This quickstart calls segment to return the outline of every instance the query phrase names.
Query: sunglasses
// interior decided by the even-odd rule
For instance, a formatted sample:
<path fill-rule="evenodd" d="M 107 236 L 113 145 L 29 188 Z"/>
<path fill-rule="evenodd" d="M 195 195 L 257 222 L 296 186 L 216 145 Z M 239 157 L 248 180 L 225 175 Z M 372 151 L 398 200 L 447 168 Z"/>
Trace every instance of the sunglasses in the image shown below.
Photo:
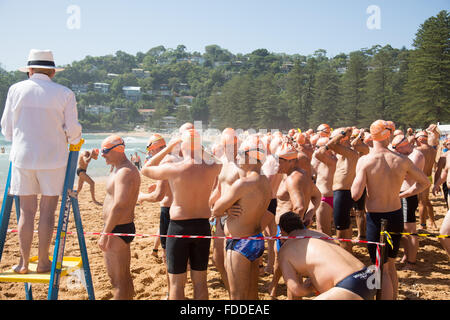
<path fill-rule="evenodd" d="M 101 152 L 103 155 L 107 154 L 113 149 L 117 147 L 123 145 L 124 147 L 124 143 L 119 143 L 121 144 L 118 144 L 112 147 L 108 148 L 103 148 L 102 147 Z"/>

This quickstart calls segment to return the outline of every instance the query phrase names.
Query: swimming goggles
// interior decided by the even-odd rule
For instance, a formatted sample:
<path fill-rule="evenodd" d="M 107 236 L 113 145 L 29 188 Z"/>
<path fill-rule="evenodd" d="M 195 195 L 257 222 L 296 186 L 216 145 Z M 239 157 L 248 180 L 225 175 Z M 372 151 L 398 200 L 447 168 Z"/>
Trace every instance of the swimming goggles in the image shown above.
<path fill-rule="evenodd" d="M 122 145 L 125 146 L 124 143 L 120 143 L 120 144 L 115 145 L 109 148 L 103 148 L 102 147 L 101 152 L 103 155 L 107 154 L 113 149 L 117 147 Z"/>

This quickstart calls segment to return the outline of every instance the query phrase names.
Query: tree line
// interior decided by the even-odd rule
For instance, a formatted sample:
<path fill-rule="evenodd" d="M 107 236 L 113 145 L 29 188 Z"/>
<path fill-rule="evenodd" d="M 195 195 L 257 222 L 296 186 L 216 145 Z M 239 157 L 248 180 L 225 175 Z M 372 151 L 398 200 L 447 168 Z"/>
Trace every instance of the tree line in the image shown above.
<path fill-rule="evenodd" d="M 426 20 L 418 29 L 411 50 L 377 45 L 328 58 L 325 50 L 319 49 L 311 55 L 272 53 L 265 49 L 258 49 L 248 54 L 234 54 L 217 45 L 206 46 L 203 54 L 196 52 L 188 52 L 183 44 L 174 49 L 160 46 L 132 55 L 120 50 L 113 55 L 97 57 L 88 56 L 84 59 L 65 66 L 65 71 L 57 74 L 54 80 L 70 88 L 75 84 L 88 84 L 88 93 L 77 94 L 80 121 L 86 130 L 116 130 L 131 129 L 143 121 L 138 109 L 155 109 L 153 116 L 145 125 L 156 128 L 163 117 L 169 115 L 175 116 L 178 124 L 188 121 L 200 120 L 206 125 L 220 129 L 227 127 L 262 129 L 316 128 L 322 122 L 334 127 L 354 125 L 367 128 L 375 119 L 393 120 L 400 128 L 420 128 L 436 122 L 450 123 L 450 14 L 445 10 Z M 6 72 L 0 68 L 0 107 L 2 112 L 8 88 L 11 84 L 26 78 L 21 72 Z M 138 102 L 126 100 L 122 90 L 122 86 L 140 86 L 142 94 Z M 84 107 L 94 104 L 111 106 L 112 113 L 96 115 L 85 113 Z M 191 106 L 176 106 L 175 96 L 194 96 Z M 110 84 L 109 92 L 105 94 L 93 91 L 92 86 L 96 81 Z M 152 94 L 163 86 L 172 93 L 165 96 Z M 140 77 L 132 72 L 133 67 L 147 71 L 145 77 Z"/>

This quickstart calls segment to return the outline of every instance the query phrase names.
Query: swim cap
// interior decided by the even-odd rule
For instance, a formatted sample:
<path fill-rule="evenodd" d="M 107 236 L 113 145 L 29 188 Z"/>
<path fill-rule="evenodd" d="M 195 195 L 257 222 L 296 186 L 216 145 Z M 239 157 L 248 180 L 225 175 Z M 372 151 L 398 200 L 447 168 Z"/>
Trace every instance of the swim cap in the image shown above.
<path fill-rule="evenodd" d="M 306 137 L 304 133 L 298 133 L 296 139 L 297 144 L 302 145 L 304 145 L 306 142 Z"/>
<path fill-rule="evenodd" d="M 360 132 L 360 130 L 355 128 L 355 129 L 352 130 L 352 135 L 351 135 L 353 138 L 358 136 Z"/>
<path fill-rule="evenodd" d="M 298 154 L 296 150 L 293 146 L 292 144 L 284 142 L 277 150 L 275 154 L 280 158 L 287 160 L 292 160 L 297 158 L 297 154 Z"/>
<path fill-rule="evenodd" d="M 263 144 L 261 140 L 258 136 L 254 135 L 249 137 L 241 144 L 240 148 L 240 152 L 242 153 L 246 153 L 250 156 L 249 157 L 263 162 L 265 159 L 265 153 Z"/>
<path fill-rule="evenodd" d="M 166 143 L 164 139 L 160 134 L 156 133 L 149 138 L 147 147 L 146 148 L 148 151 L 153 150 L 162 146 L 166 146 Z"/>
<path fill-rule="evenodd" d="M 179 129 L 179 133 L 183 133 L 186 130 L 190 129 L 194 129 L 194 125 L 192 123 L 188 122 L 186 123 L 184 123 Z"/>
<path fill-rule="evenodd" d="M 338 128 L 334 130 L 331 133 L 330 137 L 331 139 L 335 137 L 340 135 L 342 136 L 342 132 L 346 130 L 346 128 Z M 342 142 L 348 140 L 348 136 L 346 135 L 344 136 L 343 136 L 340 141 Z"/>
<path fill-rule="evenodd" d="M 101 152 L 102 154 L 106 154 L 110 152 L 110 151 L 114 151 L 124 153 L 125 151 L 125 146 L 124 141 L 120 136 L 116 135 L 112 135 L 104 139 L 101 145 Z"/>
<path fill-rule="evenodd" d="M 388 139 L 390 136 L 391 132 L 387 125 L 386 121 L 382 120 L 377 120 L 371 124 L 370 129 L 371 136 L 373 141 L 382 141 Z"/>
<path fill-rule="evenodd" d="M 194 129 L 187 129 L 183 131 L 181 139 L 182 139 L 182 143 L 184 143 L 188 145 L 190 150 L 193 151 L 200 150 L 202 149 L 201 140 L 200 134 Z"/>
<path fill-rule="evenodd" d="M 321 147 L 326 145 L 329 141 L 329 138 L 327 137 L 323 137 L 319 138 L 319 139 L 316 144 L 317 147 Z"/>
<path fill-rule="evenodd" d="M 373 141 L 371 136 L 372 135 L 368 133 L 365 135 L 364 142 L 365 144 L 369 144 L 372 140 Z"/>
<path fill-rule="evenodd" d="M 236 144 L 238 143 L 238 137 L 237 137 L 234 129 L 232 128 L 227 128 L 223 130 L 221 137 L 221 142 L 223 145 L 227 145 Z"/>
<path fill-rule="evenodd" d="M 320 124 L 317 129 L 317 133 L 319 133 L 321 137 L 329 137 L 331 133 L 331 129 L 329 125 L 327 124 Z"/>
<path fill-rule="evenodd" d="M 297 131 L 294 129 L 290 129 L 288 133 L 288 136 L 292 138 L 295 134 Z"/>
<path fill-rule="evenodd" d="M 415 136 L 415 139 L 421 143 L 426 143 L 428 140 L 428 135 L 426 131 L 422 131 L 418 132 Z"/>
<path fill-rule="evenodd" d="M 399 129 L 398 129 L 394 131 L 394 136 L 401 135 L 403 135 L 403 131 Z"/>
<path fill-rule="evenodd" d="M 400 147 L 405 146 L 409 144 L 409 141 L 406 136 L 402 135 L 398 135 L 396 136 L 395 136 L 391 144 L 393 149 L 396 149 Z"/>
<path fill-rule="evenodd" d="M 391 135 L 395 132 L 396 128 L 395 130 L 395 126 L 394 122 L 390 121 L 386 121 L 386 127 L 391 131 Z"/>
<path fill-rule="evenodd" d="M 312 145 L 315 145 L 319 139 L 320 138 L 320 134 L 314 134 L 314 135 L 310 137 L 310 141 Z"/>

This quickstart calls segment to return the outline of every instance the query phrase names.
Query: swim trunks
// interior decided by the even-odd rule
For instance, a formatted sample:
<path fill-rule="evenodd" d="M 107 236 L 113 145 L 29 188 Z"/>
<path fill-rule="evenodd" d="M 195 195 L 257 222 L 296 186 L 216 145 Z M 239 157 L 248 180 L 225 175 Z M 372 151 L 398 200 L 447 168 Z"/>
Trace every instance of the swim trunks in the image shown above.
<path fill-rule="evenodd" d="M 353 208 L 358 211 L 365 211 L 365 203 L 366 197 L 367 191 L 366 193 L 366 188 L 365 188 L 361 197 L 356 201 L 354 201 Z"/>
<path fill-rule="evenodd" d="M 333 192 L 333 213 L 334 223 L 337 230 L 345 230 L 350 228 L 351 221 L 350 216 L 350 211 L 353 206 L 354 202 L 352 198 L 350 190 L 337 190 Z"/>
<path fill-rule="evenodd" d="M 86 169 L 78 168 L 76 172 L 78 177 L 81 172 L 82 172 L 86 173 L 88 171 L 84 170 Z"/>
<path fill-rule="evenodd" d="M 191 270 L 200 271 L 206 271 L 208 266 L 211 238 L 205 238 L 199 239 L 193 238 L 167 238 L 166 243 L 166 254 L 167 258 L 168 272 L 172 274 L 178 274 L 185 273 L 187 269 L 187 263 L 190 263 Z M 210 236 L 211 234 L 209 219 L 191 219 L 187 220 L 170 220 L 167 235 L 193 235 Z"/>
<path fill-rule="evenodd" d="M 120 233 L 131 234 L 135 234 L 136 231 L 134 222 L 132 222 L 130 223 L 118 225 L 113 229 L 111 233 Z M 128 244 L 132 242 L 134 238 L 134 236 L 117 236 L 120 238 L 126 243 Z"/>
<path fill-rule="evenodd" d="M 237 252 L 245 256 L 248 260 L 252 262 L 261 257 L 264 251 L 265 245 L 264 240 L 240 239 L 227 239 L 226 244 L 226 250 L 232 250 Z M 257 234 L 259 235 L 255 235 L 255 237 L 263 237 L 262 233 Z"/>
<path fill-rule="evenodd" d="M 376 242 L 380 242 L 381 222 L 382 219 L 386 219 L 387 221 L 386 231 L 391 232 L 400 233 L 404 231 L 403 213 L 402 208 L 395 211 L 383 213 L 366 213 L 366 237 L 367 241 Z M 393 249 L 388 243 L 385 247 L 386 251 L 384 262 L 387 262 L 388 257 L 396 259 L 399 250 L 400 244 L 401 234 L 391 234 Z M 375 264 L 376 260 L 376 244 L 367 244 L 368 249 L 372 263 Z"/>
<path fill-rule="evenodd" d="M 404 219 L 404 223 L 415 223 L 416 221 L 416 215 L 415 213 L 418 206 L 418 197 L 419 196 L 415 195 L 410 197 L 401 199 L 403 215 Z"/>
<path fill-rule="evenodd" d="M 170 207 L 161 207 L 160 210 L 160 226 L 159 224 L 160 235 L 167 235 L 167 233 L 170 221 L 170 216 L 169 211 L 170 213 Z M 167 237 L 162 237 L 160 239 L 162 248 L 166 250 L 166 245 Z"/>
<path fill-rule="evenodd" d="M 365 300 L 373 300 L 376 293 L 376 289 L 369 289 L 367 283 L 368 278 L 373 275 L 373 271 L 370 271 L 366 266 L 364 268 L 346 277 L 337 284 L 336 283 L 335 287 L 342 288 L 346 289 L 358 295 Z"/>
<path fill-rule="evenodd" d="M 323 197 L 322 196 L 321 201 L 327 203 L 332 209 L 333 207 L 333 197 Z"/>
<path fill-rule="evenodd" d="M 267 209 L 269 211 L 274 215 L 276 215 L 277 203 L 277 198 L 274 198 L 273 200 L 272 198 Z"/>

